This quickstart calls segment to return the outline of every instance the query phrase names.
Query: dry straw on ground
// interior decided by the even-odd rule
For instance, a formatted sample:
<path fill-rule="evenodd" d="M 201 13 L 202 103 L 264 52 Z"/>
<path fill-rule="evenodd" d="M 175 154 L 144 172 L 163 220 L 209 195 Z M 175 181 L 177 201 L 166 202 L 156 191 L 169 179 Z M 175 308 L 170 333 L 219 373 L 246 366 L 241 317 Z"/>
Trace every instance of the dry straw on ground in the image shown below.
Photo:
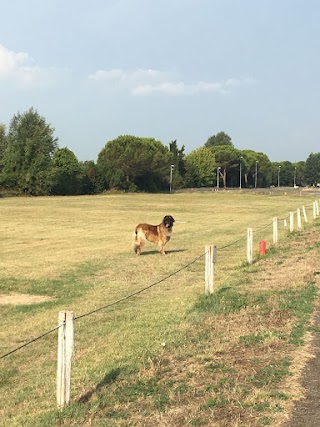
<path fill-rule="evenodd" d="M 50 337 L 4 360 L 1 383 L 4 407 L 0 423 L 10 421 L 12 426 L 68 425 L 121 426 L 165 426 L 200 425 L 240 427 L 258 426 L 270 419 L 274 422 L 290 409 L 290 401 L 300 396 L 299 379 L 301 368 L 310 353 L 308 346 L 295 348 L 287 338 L 296 320 L 292 311 L 282 309 L 275 295 L 282 289 L 301 290 L 311 281 L 318 262 L 317 234 L 304 232 L 303 237 L 296 236 L 274 256 L 265 258 L 247 270 L 244 266 L 246 250 L 245 239 L 235 246 L 219 251 L 216 269 L 216 285 L 221 288 L 232 288 L 240 296 L 245 292 L 251 299 L 266 292 L 265 299 L 228 313 L 200 312 L 194 308 L 204 290 L 204 269 L 203 260 L 192 265 L 150 291 L 107 311 L 103 311 L 76 323 L 76 348 L 73 367 L 72 398 L 75 406 L 54 421 L 55 395 L 56 340 Z M 4 324 L 0 334 L 2 352 L 56 325 L 59 310 L 67 308 L 80 315 L 152 283 L 177 270 L 204 252 L 204 245 L 214 243 L 220 248 L 245 236 L 247 227 L 270 226 L 258 235 L 266 238 L 269 251 L 272 234 L 272 218 L 276 215 L 283 217 L 303 204 L 308 205 L 314 200 L 289 195 L 213 193 L 158 195 L 109 195 L 93 197 L 2 199 L 0 230 L 3 245 L 0 262 L 1 294 L 15 298 L 18 294 L 47 299 L 32 305 L 0 305 L 1 314 Z M 158 223 L 165 214 L 172 214 L 177 221 L 166 257 L 161 257 L 151 243 L 140 258 L 134 256 L 131 247 L 133 228 L 139 222 Z M 279 376 L 279 382 L 269 386 L 264 375 L 269 364 Z M 287 357 L 291 359 L 290 369 L 294 376 L 282 377 Z M 263 303 L 271 309 L 265 313 Z M 282 238 L 288 231 L 282 229 Z"/>

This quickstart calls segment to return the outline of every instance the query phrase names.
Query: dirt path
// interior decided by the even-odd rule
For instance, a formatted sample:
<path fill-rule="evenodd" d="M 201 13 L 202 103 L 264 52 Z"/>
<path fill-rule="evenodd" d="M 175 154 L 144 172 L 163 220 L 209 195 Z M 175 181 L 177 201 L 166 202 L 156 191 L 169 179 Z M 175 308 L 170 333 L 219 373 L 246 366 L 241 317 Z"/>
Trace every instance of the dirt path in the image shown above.
<path fill-rule="evenodd" d="M 33 304 L 53 300 L 53 298 L 47 296 L 35 295 L 23 294 L 13 293 L 8 295 L 6 294 L 0 294 L 0 305 L 8 305 L 6 304 L 19 305 L 21 304 L 26 305 Z"/>
<path fill-rule="evenodd" d="M 313 333 L 312 352 L 315 356 L 310 359 L 303 371 L 302 378 L 302 385 L 305 390 L 305 398 L 296 402 L 290 418 L 282 427 L 320 427 L 320 313 L 318 312 L 315 319 L 315 332 Z"/>

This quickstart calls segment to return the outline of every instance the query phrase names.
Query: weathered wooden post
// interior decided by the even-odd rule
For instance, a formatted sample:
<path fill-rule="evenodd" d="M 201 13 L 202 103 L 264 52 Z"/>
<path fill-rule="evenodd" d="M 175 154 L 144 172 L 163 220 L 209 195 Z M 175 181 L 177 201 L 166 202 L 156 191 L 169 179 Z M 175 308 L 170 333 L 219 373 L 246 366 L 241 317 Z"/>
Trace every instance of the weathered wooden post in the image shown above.
<path fill-rule="evenodd" d="M 316 214 L 316 216 L 319 216 L 319 203 L 317 199 L 315 202 Z"/>
<path fill-rule="evenodd" d="M 293 232 L 294 228 L 294 213 L 292 212 L 290 212 L 289 224 L 289 228 L 290 232 Z"/>
<path fill-rule="evenodd" d="M 301 212 L 300 208 L 297 208 L 297 225 L 298 229 L 301 229 Z"/>
<path fill-rule="evenodd" d="M 247 261 L 250 266 L 253 262 L 253 230 L 252 228 L 248 228 L 247 231 Z"/>
<path fill-rule="evenodd" d="M 302 209 L 303 214 L 305 223 L 309 223 L 308 222 L 306 211 L 305 206 L 303 206 Z"/>
<path fill-rule="evenodd" d="M 212 245 L 206 245 L 205 248 L 205 295 L 213 294 L 214 286 L 214 265 L 216 261 L 217 251 L 217 250 L 216 246 Z"/>
<path fill-rule="evenodd" d="M 316 219 L 317 214 L 316 207 L 316 202 L 313 202 L 313 219 Z"/>
<path fill-rule="evenodd" d="M 273 244 L 276 244 L 278 241 L 278 219 L 279 218 L 275 217 L 273 219 Z"/>
<path fill-rule="evenodd" d="M 58 330 L 58 352 L 57 375 L 57 404 L 59 409 L 61 409 L 70 402 L 71 376 L 71 372 L 72 358 L 74 346 L 74 313 L 71 311 L 59 311 L 59 325 L 62 325 Z"/>

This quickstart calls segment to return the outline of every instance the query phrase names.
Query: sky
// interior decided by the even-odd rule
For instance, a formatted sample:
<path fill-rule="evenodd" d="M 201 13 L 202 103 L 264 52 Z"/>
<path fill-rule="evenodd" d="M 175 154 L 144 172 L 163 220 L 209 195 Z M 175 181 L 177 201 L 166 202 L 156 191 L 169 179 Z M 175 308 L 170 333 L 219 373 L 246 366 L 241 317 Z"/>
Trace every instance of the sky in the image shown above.
<path fill-rule="evenodd" d="M 167 145 L 176 139 L 179 147 L 184 145 L 186 154 L 204 145 L 209 137 L 223 131 L 230 136 L 235 147 L 240 150 L 252 150 L 266 154 L 272 162 L 285 161 L 295 162 L 307 159 L 310 154 L 320 152 L 320 2 L 315 0 L 40 0 L 0 0 L 0 123 L 5 124 L 7 130 L 14 115 L 33 107 L 55 130 L 59 148 L 69 147 L 80 161 L 95 160 L 107 142 L 123 135 L 154 138 Z"/>

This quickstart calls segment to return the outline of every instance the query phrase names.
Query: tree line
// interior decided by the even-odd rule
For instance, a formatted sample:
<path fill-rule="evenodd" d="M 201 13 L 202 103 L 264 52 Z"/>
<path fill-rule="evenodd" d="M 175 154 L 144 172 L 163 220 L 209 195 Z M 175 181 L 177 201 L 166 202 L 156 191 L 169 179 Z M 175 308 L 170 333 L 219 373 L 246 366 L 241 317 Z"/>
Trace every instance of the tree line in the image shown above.
<path fill-rule="evenodd" d="M 15 194 L 44 195 L 74 195 L 99 193 L 110 190 L 156 192 L 165 192 L 172 189 L 208 187 L 219 188 L 235 187 L 246 188 L 258 188 L 274 186 L 316 186 L 320 181 L 320 153 L 311 153 L 306 160 L 293 163 L 288 161 L 272 162 L 265 153 L 248 150 L 240 150 L 235 147 L 230 136 L 223 131 L 209 137 L 203 145 L 187 154 L 184 145 L 178 146 L 177 140 L 172 140 L 167 146 L 157 139 L 123 135 L 106 143 L 99 153 L 97 160 L 79 161 L 74 153 L 66 147 L 59 149 L 58 140 L 54 135 L 54 128 L 32 107 L 25 112 L 15 114 L 10 122 L 8 130 L 0 123 L 0 191 Z"/>

